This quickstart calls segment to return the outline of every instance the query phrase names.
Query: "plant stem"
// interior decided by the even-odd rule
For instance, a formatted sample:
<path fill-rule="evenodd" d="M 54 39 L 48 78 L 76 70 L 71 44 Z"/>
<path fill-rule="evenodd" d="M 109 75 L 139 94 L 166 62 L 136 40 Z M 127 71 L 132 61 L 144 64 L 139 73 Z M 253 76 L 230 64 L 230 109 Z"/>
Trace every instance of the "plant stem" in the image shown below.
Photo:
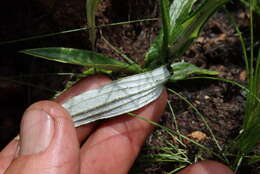
<path fill-rule="evenodd" d="M 164 65 L 168 56 L 168 47 L 169 39 L 168 41 L 169 35 L 169 5 L 169 1 L 167 0 L 162 0 L 159 2 L 161 2 L 160 6 L 161 10 L 162 20 L 163 38 L 162 45 L 160 51 L 160 64 L 163 65 Z"/>

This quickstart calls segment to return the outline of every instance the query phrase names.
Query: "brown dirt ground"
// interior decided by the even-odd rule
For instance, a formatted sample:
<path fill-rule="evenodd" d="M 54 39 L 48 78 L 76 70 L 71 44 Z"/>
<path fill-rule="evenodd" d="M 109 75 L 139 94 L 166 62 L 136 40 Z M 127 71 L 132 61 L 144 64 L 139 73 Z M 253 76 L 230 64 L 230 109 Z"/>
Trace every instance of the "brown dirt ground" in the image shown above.
<path fill-rule="evenodd" d="M 69 34 L 9 44 L 1 45 L 0 66 L 0 106 L 2 113 L 0 117 L 0 148 L 4 147 L 19 131 L 19 123 L 23 112 L 32 102 L 51 98 L 56 91 L 62 90 L 68 80 L 74 80 L 76 77 L 68 76 L 46 75 L 46 73 L 69 72 L 80 72 L 81 68 L 77 66 L 65 65 L 32 58 L 18 53 L 21 49 L 49 46 L 58 46 L 90 49 L 87 32 L 77 32 Z M 84 0 L 56 0 L 52 6 L 43 3 L 39 0 L 25 0 L 14 2 L 8 1 L 0 6 L 0 41 L 5 41 L 53 32 L 83 27 L 87 24 L 84 14 Z M 242 90 L 233 85 L 213 80 L 196 79 L 166 85 L 185 96 L 204 116 L 223 147 L 235 137 L 240 129 L 244 112 L 244 106 L 245 98 Z M 239 39 L 230 24 L 226 15 L 223 10 L 219 10 L 208 22 L 200 36 L 183 57 L 179 58 L 178 61 L 183 60 L 197 65 L 201 67 L 219 71 L 222 77 L 245 84 L 244 68 Z M 99 35 L 103 35 L 110 43 L 141 64 L 143 63 L 143 56 L 158 32 L 160 23 L 156 21 L 151 21 L 103 28 Z M 118 0 L 103 0 L 98 12 L 97 19 L 97 24 L 106 24 L 143 18 L 151 18 L 158 17 L 158 4 L 151 0 L 126 0 L 123 4 Z M 209 137 L 209 132 L 190 106 L 174 95 L 170 95 L 169 99 L 172 104 L 180 130 L 184 135 L 188 135 L 195 131 L 199 131 Z M 135 165 L 143 173 L 165 173 L 172 170 L 177 166 L 173 163 L 152 163 L 144 164 L 138 159 Z M 247 13 L 241 5 L 236 3 L 226 6 L 235 16 L 241 31 L 248 33 Z M 164 146 L 163 142 L 158 141 L 158 136 L 166 137 L 157 128 L 152 136 L 148 138 L 145 147 L 152 147 Z M 112 57 L 119 58 L 102 39 L 98 39 L 96 50 Z M 176 130 L 172 123 L 172 116 L 170 112 L 165 112 L 160 123 L 172 129 Z M 195 158 L 196 154 L 200 153 L 211 160 L 215 158 L 202 152 L 197 148 L 187 143 L 190 156 Z M 211 138 L 207 138 L 199 141 L 215 150 L 216 148 Z M 249 173 L 257 174 L 260 167 L 254 166 L 246 166 L 245 170 Z M 144 153 L 153 153 L 158 151 L 144 149 Z"/>

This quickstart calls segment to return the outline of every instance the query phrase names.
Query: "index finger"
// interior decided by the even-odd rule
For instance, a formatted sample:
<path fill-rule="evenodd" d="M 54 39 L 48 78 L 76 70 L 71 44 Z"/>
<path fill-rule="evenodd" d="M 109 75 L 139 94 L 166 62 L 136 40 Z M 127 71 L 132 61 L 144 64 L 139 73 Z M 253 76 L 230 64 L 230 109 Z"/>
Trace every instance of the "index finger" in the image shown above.
<path fill-rule="evenodd" d="M 62 104 L 74 96 L 78 95 L 83 92 L 100 87 L 111 82 L 111 79 L 104 75 L 92 75 L 94 76 L 90 76 L 81 80 L 71 88 L 66 91 L 57 97 L 54 101 L 60 104 Z M 77 133 L 79 141 L 82 142 L 91 132 L 95 127 L 96 126 L 96 122 L 81 126 L 77 128 Z"/>

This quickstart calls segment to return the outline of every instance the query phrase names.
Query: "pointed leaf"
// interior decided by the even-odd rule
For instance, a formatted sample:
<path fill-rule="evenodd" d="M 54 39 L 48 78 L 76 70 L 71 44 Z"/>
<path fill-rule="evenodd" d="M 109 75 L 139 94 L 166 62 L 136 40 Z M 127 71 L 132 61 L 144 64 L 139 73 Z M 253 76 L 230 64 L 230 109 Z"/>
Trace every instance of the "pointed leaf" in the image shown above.
<path fill-rule="evenodd" d="M 190 76 L 188 75 L 197 74 L 212 75 L 216 75 L 220 74 L 218 72 L 205 69 L 200 68 L 192 64 L 191 64 L 184 62 L 180 62 L 176 63 L 173 63 L 171 66 L 173 70 L 173 74 L 170 79 L 172 81 L 183 80 Z"/>
<path fill-rule="evenodd" d="M 168 12 L 169 16 L 167 16 L 165 11 L 166 7 L 161 7 L 162 19 L 163 26 L 160 34 L 151 46 L 145 57 L 145 67 L 149 68 L 153 68 L 160 65 L 164 62 L 172 62 L 174 58 L 182 56 L 187 49 L 196 37 L 197 38 L 203 26 L 210 16 L 222 5 L 231 0 L 211 0 L 199 1 L 194 11 L 192 11 L 194 3 L 197 1 L 195 0 L 174 0 L 171 4 Z M 169 60 L 160 61 L 162 55 Z M 164 2 L 163 0 L 160 2 Z M 168 43 L 168 45 L 164 44 Z"/>
<path fill-rule="evenodd" d="M 165 64 L 166 60 L 168 51 L 168 43 L 170 22 L 169 9 L 169 4 L 170 6 L 169 0 L 160 0 L 160 7 L 162 24 L 162 28 L 159 35 L 158 35 L 156 39 L 147 52 L 145 56 L 145 67 L 150 67 L 148 68 L 152 69 L 160 65 L 161 65 Z"/>
<path fill-rule="evenodd" d="M 84 50 L 71 48 L 55 47 L 49 47 L 47 48 L 42 48 L 30 49 L 22 51 L 21 52 L 26 54 L 45 59 L 59 62 L 64 63 L 79 65 L 93 68 L 97 68 L 102 69 L 115 71 L 134 72 L 141 72 L 141 69 L 138 64 L 130 65 L 105 56 L 102 54 L 91 51 Z"/>
<path fill-rule="evenodd" d="M 160 57 L 156 59 L 162 64 L 160 65 L 165 64 L 166 61 L 165 61 L 168 56 L 168 46 L 169 38 L 170 24 L 169 7 L 169 0 L 161 0 L 161 6 L 160 4 L 161 9 L 162 21 L 162 32 L 163 30 L 162 39 L 162 43 L 160 49 Z"/>
<path fill-rule="evenodd" d="M 182 55 L 190 45 L 193 41 L 194 39 L 198 37 L 199 33 L 207 20 L 219 7 L 231 0 L 208 0 L 204 2 L 203 2 L 197 10 L 186 20 L 180 25 L 176 25 L 174 29 L 173 29 L 170 37 L 171 45 L 169 45 L 169 56 L 174 58 L 182 56 Z"/>
<path fill-rule="evenodd" d="M 161 30 L 159 35 L 158 35 L 156 39 L 152 44 L 149 49 L 146 53 L 144 63 L 145 61 L 144 67 L 148 67 L 152 69 L 158 65 L 158 61 L 159 61 L 158 59 L 160 58 L 160 54 L 161 50 L 160 52 L 162 46 L 163 34 L 162 30 Z"/>
<path fill-rule="evenodd" d="M 184 20 L 184 19 L 188 17 L 192 8 L 193 4 L 198 0 L 174 0 L 170 7 L 169 13 L 170 15 L 170 25 L 171 29 L 175 29 L 174 28 L 176 24 L 176 23 L 181 24 Z"/>

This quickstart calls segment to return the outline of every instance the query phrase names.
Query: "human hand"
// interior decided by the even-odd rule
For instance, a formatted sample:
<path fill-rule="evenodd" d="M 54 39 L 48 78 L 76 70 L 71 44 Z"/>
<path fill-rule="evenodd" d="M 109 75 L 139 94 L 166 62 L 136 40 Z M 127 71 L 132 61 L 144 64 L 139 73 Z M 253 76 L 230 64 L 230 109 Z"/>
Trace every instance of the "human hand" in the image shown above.
<path fill-rule="evenodd" d="M 57 98 L 55 102 L 47 101 L 41 101 L 29 107 L 24 114 L 21 125 L 20 138 L 12 140 L 0 153 L 0 174 L 36 174 L 84 174 L 88 173 L 93 174 L 105 173 L 122 174 L 127 173 L 136 158 L 143 143 L 153 127 L 148 123 L 142 120 L 128 116 L 122 116 L 104 120 L 101 124 L 93 123 L 75 129 L 68 113 L 59 104 L 63 103 L 71 97 L 79 94 L 84 91 L 96 88 L 112 81 L 103 75 L 96 75 L 83 80 Z M 192 165 L 179 172 L 178 174 L 234 174 L 231 170 L 222 164 L 212 161 L 204 161 Z M 152 103 L 134 112 L 154 121 L 158 121 L 165 108 L 167 97 L 166 91 L 163 91 L 160 97 Z"/>
<path fill-rule="evenodd" d="M 145 121 L 129 116 L 121 116 L 106 120 L 100 123 L 92 123 L 75 129 L 69 115 L 66 110 L 59 105 L 73 96 L 77 95 L 84 91 L 96 88 L 112 81 L 103 75 L 96 75 L 83 80 L 57 98 L 55 102 L 47 101 L 42 101 L 32 105 L 25 112 L 21 123 L 20 140 L 14 139 L 4 148 L 0 154 L 0 174 L 4 173 L 9 174 L 28 174 L 32 173 L 43 174 L 79 174 L 92 173 L 90 174 L 107 173 L 119 174 L 128 172 L 138 154 L 143 143 L 153 127 L 153 126 Z M 157 122 L 165 108 L 167 97 L 166 91 L 163 91 L 160 97 L 152 103 L 134 112 L 135 113 Z"/>

